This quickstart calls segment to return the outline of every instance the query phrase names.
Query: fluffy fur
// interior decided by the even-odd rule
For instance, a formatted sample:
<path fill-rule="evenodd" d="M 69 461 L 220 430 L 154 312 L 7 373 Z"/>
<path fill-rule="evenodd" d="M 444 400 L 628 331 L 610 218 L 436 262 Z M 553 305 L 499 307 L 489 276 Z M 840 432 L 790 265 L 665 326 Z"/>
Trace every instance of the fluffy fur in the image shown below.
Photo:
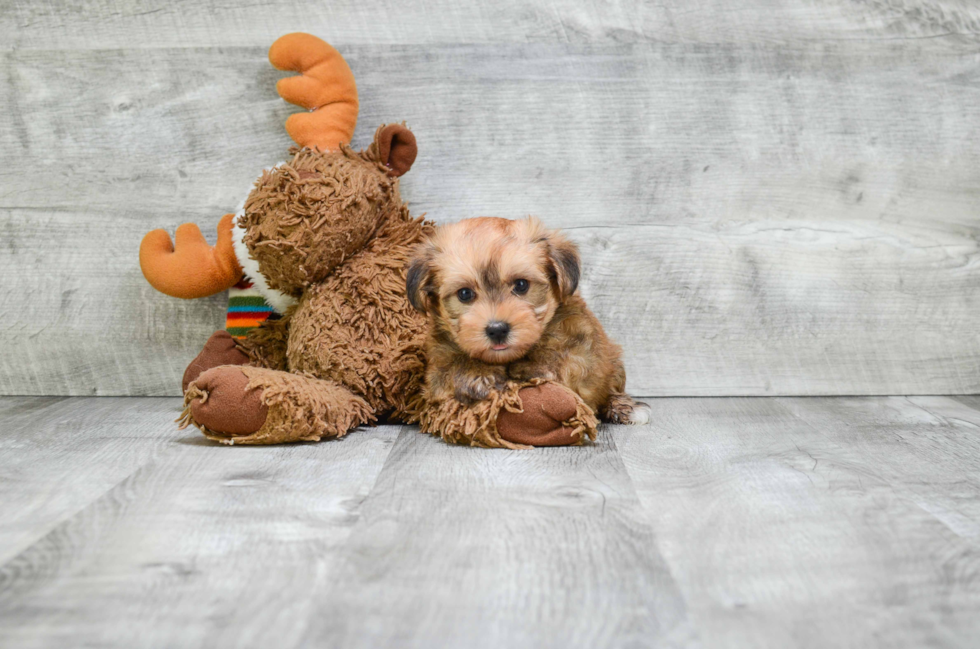
<path fill-rule="evenodd" d="M 254 289 L 258 291 L 271 307 L 281 314 L 296 303 L 295 298 L 271 288 L 261 270 L 258 261 L 251 256 L 244 240 L 247 233 L 244 216 L 245 212 L 245 203 L 251 192 L 248 192 L 236 211 L 232 236 L 233 247 L 237 260 L 245 275 L 251 280 Z M 281 162 L 263 171 L 263 177 L 271 173 L 277 168 L 286 164 Z"/>
<path fill-rule="evenodd" d="M 546 230 L 537 219 L 512 220 L 483 217 L 440 227 L 419 249 L 407 275 L 407 292 L 414 307 L 429 316 L 429 331 L 426 343 L 426 398 L 435 404 L 453 400 L 465 406 L 491 399 L 515 386 L 540 381 L 555 382 L 572 390 L 587 407 L 613 423 L 642 423 L 644 411 L 625 393 L 625 375 L 621 348 L 608 338 L 601 325 L 577 292 L 581 264 L 577 248 L 559 232 Z"/>
<path fill-rule="evenodd" d="M 206 359 L 220 357 L 207 347 L 193 364 L 199 375 L 189 378 L 183 423 L 195 425 L 212 438 L 244 445 L 340 437 L 353 427 L 387 417 L 406 419 L 409 401 L 422 390 L 425 319 L 404 299 L 405 269 L 416 246 L 434 229 L 431 223 L 412 217 L 400 197 L 397 178 L 411 163 L 393 171 L 389 158 L 415 159 L 414 137 L 401 125 L 379 127 L 371 147 L 358 153 L 343 145 L 337 152 L 294 148 L 292 159 L 264 171 L 235 219 L 236 251 L 250 277 L 285 311 L 283 317 L 250 331 L 237 345 L 248 358 L 247 365 L 213 367 Z M 243 431 L 240 421 L 262 422 L 254 431 Z M 262 413 L 242 413 L 243 408 L 258 409 Z"/>

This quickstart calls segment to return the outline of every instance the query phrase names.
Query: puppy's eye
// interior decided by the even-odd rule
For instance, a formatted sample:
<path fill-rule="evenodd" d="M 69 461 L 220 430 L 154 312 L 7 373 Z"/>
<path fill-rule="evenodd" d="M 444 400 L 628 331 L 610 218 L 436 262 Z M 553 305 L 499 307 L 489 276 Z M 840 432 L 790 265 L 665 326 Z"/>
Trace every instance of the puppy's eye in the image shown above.
<path fill-rule="evenodd" d="M 457 291 L 457 297 L 461 303 L 468 303 L 472 301 L 475 297 L 475 293 L 472 289 L 468 288 L 462 288 Z"/>
<path fill-rule="evenodd" d="M 529 289 L 530 285 L 528 280 L 524 279 L 517 279 L 514 283 L 514 292 L 519 295 L 525 295 Z"/>

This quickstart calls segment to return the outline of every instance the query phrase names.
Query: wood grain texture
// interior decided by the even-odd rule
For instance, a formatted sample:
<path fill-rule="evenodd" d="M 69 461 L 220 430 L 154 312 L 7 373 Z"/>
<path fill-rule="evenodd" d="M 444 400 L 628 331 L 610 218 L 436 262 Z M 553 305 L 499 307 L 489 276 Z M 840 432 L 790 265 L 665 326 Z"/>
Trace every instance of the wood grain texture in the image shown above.
<path fill-rule="evenodd" d="M 511 42 L 643 42 L 647 41 L 783 43 L 849 39 L 888 40 L 953 37 L 973 40 L 980 36 L 980 20 L 972 0 L 893 0 L 800 2 L 792 0 L 754 0 L 750 2 L 664 0 L 654 3 L 637 0 L 601 0 L 585 3 L 568 0 L 517 0 L 461 2 L 450 0 L 393 3 L 344 0 L 325 3 L 308 0 L 272 0 L 260 3 L 230 3 L 152 0 L 129 2 L 102 0 L 66 5 L 55 0 L 5 0 L 0 17 L 0 34 L 6 47 L 21 49 L 48 49 L 54 46 L 75 49 L 121 48 L 137 43 L 150 47 L 176 47 L 264 45 L 284 33 L 297 30 L 341 35 L 347 43 L 412 44 Z"/>
<path fill-rule="evenodd" d="M 955 397 L 954 400 L 965 405 L 972 410 L 980 411 L 980 395 L 967 395 L 965 396 Z"/>
<path fill-rule="evenodd" d="M 837 444 L 853 449 L 874 466 L 876 473 L 896 490 L 943 523 L 953 532 L 980 550 L 980 412 L 969 406 L 946 397 L 892 397 L 876 399 L 780 399 L 781 404 Z M 974 585 L 980 594 L 980 580 Z"/>
<path fill-rule="evenodd" d="M 653 425 L 617 431 L 617 444 L 637 492 L 650 514 L 658 545 L 688 603 L 689 613 L 705 646 L 802 647 L 864 646 L 973 646 L 980 631 L 980 548 L 972 531 L 977 522 L 976 425 L 954 417 L 938 418 L 918 405 L 951 408 L 950 400 L 862 399 L 784 400 L 760 399 L 653 399 Z M 947 508 L 958 497 L 959 507 Z"/>
<path fill-rule="evenodd" d="M 0 306 L 12 318 L 0 328 L 0 393 L 13 394 L 151 395 L 180 393 L 180 376 L 211 333 L 225 325 L 226 293 L 193 302 L 162 297 L 143 278 L 133 251 L 138 249 L 145 225 L 93 212 L 0 209 L 0 228 L 5 246 L 0 256 L 0 276 L 15 278 L 17 285 L 0 289 Z M 181 217 L 163 217 L 158 220 L 175 230 Z"/>
<path fill-rule="evenodd" d="M 380 647 L 621 647 L 625 646 L 730 647 L 974 647 L 980 630 L 980 436 L 977 398 L 655 399 L 651 426 L 603 428 L 594 446 L 512 452 L 453 447 L 404 426 L 360 430 L 336 442 L 268 447 L 224 447 L 173 425 L 174 399 L 0 397 L 0 485 L 0 645 L 7 647 Z"/>
<path fill-rule="evenodd" d="M 0 564 L 4 563 L 42 538 L 64 520 L 71 517 L 108 492 L 121 481 L 158 456 L 173 435 L 161 435 L 161 431 L 174 428 L 171 423 L 180 411 L 180 399 L 144 399 L 137 404 L 126 399 L 81 400 L 60 398 L 15 397 L 0 399 L 0 481 L 3 493 L 2 520 L 0 527 Z"/>
<path fill-rule="evenodd" d="M 303 639 L 306 646 L 378 647 L 382 646 L 539 647 L 658 645 L 686 642 L 694 637 L 673 579 L 654 547 L 656 543 L 609 434 L 597 444 L 579 448 L 538 449 L 529 453 L 489 452 L 448 445 L 407 426 L 401 433 L 345 547 L 337 571 L 324 581 L 324 599 L 331 614 L 316 618 Z"/>
<path fill-rule="evenodd" d="M 364 146 L 377 123 L 406 119 L 419 138 L 420 158 L 402 186 L 415 211 L 445 222 L 487 213 L 516 218 L 529 212 L 568 230 L 585 254 L 584 294 L 627 352 L 630 391 L 647 395 L 940 394 L 980 392 L 980 294 L 977 214 L 980 209 L 980 61 L 975 36 L 980 10 L 968 2 L 758 2 L 721 10 L 720 3 L 532 3 L 521 12 L 506 4 L 439 3 L 294 5 L 140 4 L 93 3 L 76 10 L 43 3 L 11 2 L 0 23 L 12 46 L 0 61 L 0 209 L 0 272 L 9 279 L 0 293 L 7 320 L 0 342 L 0 394 L 177 394 L 182 369 L 222 320 L 222 297 L 185 304 L 155 293 L 141 280 L 136 263 L 137 242 L 146 230 L 194 219 L 209 233 L 221 214 L 234 209 L 261 168 L 282 159 L 289 144 L 281 125 L 291 109 L 276 98 L 265 49 L 275 35 L 296 28 L 318 31 L 341 47 L 356 73 L 363 103 L 356 146 Z M 309 24 L 286 26 L 304 11 Z"/>
<path fill-rule="evenodd" d="M 0 535 L 0 645 L 14 647 L 90 646 L 175 646 L 184 647 L 293 646 L 311 618 L 324 614 L 310 594 L 317 589 L 358 517 L 358 508 L 373 484 L 399 430 L 391 426 L 359 431 L 339 443 L 229 449 L 205 440 L 195 431 L 178 431 L 173 423 L 151 425 L 158 439 L 128 438 L 129 445 L 143 452 L 158 451 L 153 459 L 138 467 L 122 463 L 110 469 L 88 462 L 119 454 L 120 441 L 112 440 L 92 415 L 111 412 L 112 425 L 124 418 L 134 428 L 160 400 L 71 399 L 62 404 L 78 414 L 75 431 L 87 443 L 75 450 L 51 441 L 37 473 L 22 473 L 21 500 L 63 500 L 88 496 L 88 503 L 74 511 L 64 507 L 57 525 L 51 525 L 49 512 L 36 509 L 20 517 L 19 525 L 33 524 L 34 542 L 22 550 L 8 534 Z M 41 411 L 12 439 L 25 443 L 43 435 L 65 415 Z M 62 493 L 96 479 L 115 483 L 99 493 L 70 494 Z M 56 464 L 66 475 L 69 470 L 79 476 L 78 482 L 55 485 L 48 479 Z M 11 464 L 11 453 L 4 452 L 3 465 Z M 18 461 L 25 464 L 33 458 L 26 453 Z"/>

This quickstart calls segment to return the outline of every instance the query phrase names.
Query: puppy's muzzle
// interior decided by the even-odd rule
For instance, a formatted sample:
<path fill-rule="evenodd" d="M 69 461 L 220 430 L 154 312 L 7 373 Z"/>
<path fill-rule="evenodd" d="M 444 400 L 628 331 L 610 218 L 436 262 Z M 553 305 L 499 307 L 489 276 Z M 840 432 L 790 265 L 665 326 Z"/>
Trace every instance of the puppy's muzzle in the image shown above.
<path fill-rule="evenodd" d="M 499 321 L 493 321 L 486 326 L 485 332 L 490 341 L 496 344 L 502 344 L 506 342 L 510 332 L 510 326 L 508 323 Z"/>

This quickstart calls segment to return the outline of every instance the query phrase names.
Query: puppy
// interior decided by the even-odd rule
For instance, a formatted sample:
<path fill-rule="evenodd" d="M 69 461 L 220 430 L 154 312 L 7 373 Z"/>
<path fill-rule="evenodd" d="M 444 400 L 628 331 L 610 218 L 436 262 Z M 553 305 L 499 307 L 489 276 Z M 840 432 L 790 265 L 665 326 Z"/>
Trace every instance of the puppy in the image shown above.
<path fill-rule="evenodd" d="M 577 247 L 558 232 L 546 230 L 537 219 L 512 220 L 482 216 L 441 227 L 420 247 L 407 272 L 407 295 L 414 308 L 429 315 L 430 326 L 427 343 L 427 387 L 436 399 L 454 398 L 467 405 L 486 398 L 492 390 L 500 390 L 508 380 L 525 381 L 536 377 L 557 381 L 577 393 L 599 416 L 614 423 L 647 423 L 650 409 L 625 394 L 625 376 L 621 348 L 607 337 L 601 325 L 576 292 L 580 274 L 580 259 Z"/>

